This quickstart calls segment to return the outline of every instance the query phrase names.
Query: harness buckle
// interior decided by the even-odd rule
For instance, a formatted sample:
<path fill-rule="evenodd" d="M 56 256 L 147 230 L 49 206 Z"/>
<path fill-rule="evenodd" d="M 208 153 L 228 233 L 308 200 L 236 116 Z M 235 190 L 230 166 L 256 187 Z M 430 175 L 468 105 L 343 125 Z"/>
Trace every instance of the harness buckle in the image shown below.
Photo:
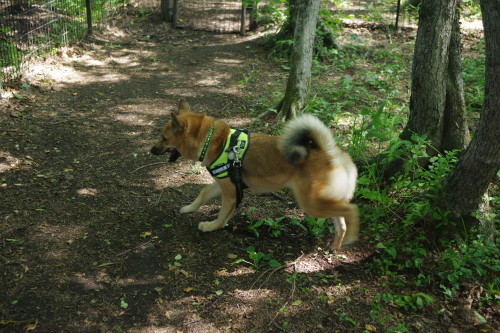
<path fill-rule="evenodd" d="M 232 147 L 228 153 L 228 159 L 232 161 L 239 161 L 240 159 L 239 160 L 240 149 L 238 145 Z"/>

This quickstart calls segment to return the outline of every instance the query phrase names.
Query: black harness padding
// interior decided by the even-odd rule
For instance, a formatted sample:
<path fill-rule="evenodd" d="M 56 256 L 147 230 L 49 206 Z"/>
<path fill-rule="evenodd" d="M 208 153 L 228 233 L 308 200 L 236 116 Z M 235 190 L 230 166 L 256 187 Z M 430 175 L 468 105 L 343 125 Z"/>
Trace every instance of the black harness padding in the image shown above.
<path fill-rule="evenodd" d="M 236 157 L 230 164 L 230 167 L 228 171 L 230 179 L 235 185 L 237 202 L 235 203 L 237 208 L 241 202 L 243 198 L 243 190 L 248 187 L 244 183 L 242 179 L 242 160 Z M 237 129 L 230 138 L 229 148 L 232 152 L 234 148 L 238 143 L 238 138 L 241 132 L 245 132 L 249 136 L 248 131 L 244 130 Z"/>

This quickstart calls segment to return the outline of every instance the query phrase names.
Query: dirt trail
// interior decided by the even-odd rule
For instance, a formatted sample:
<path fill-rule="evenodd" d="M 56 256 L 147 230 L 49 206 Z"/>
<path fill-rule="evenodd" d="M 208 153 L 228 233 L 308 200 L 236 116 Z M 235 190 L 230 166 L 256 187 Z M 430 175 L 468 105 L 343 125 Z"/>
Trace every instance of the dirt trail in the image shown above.
<path fill-rule="evenodd" d="M 316 250 L 322 243 L 290 227 L 278 239 L 264 233 L 259 238 L 248 231 L 248 219 L 239 214 L 250 211 L 253 218 L 301 215 L 286 192 L 281 194 L 284 198 L 247 196 L 230 226 L 222 231 L 206 234 L 197 231 L 198 222 L 217 215 L 218 203 L 207 205 L 199 212 L 184 217 L 177 213 L 179 207 L 193 199 L 203 184 L 211 182 L 207 172 L 196 164 L 183 160 L 175 164 L 153 164 L 167 160 L 149 154 L 149 149 L 156 139 L 163 123 L 179 97 L 187 98 L 194 109 L 224 118 L 233 126 L 249 126 L 254 117 L 242 108 L 259 103 L 258 99 L 285 82 L 286 73 L 268 59 L 257 38 L 210 34 L 170 29 L 156 20 L 131 22 L 131 17 L 81 47 L 69 49 L 45 61 L 42 68 L 33 67 L 29 75 L 30 87 L 15 104 L 6 105 L 0 116 L 0 332 L 277 332 L 281 329 L 296 332 L 347 332 L 382 326 L 369 315 L 373 308 L 372 296 L 384 290 L 380 283 L 365 272 L 363 262 L 373 250 L 364 242 L 334 255 Z M 439 332 L 452 325 L 452 317 L 428 312 L 412 320 L 416 331 Z M 249 260 L 248 245 L 286 265 L 279 270 L 263 266 L 257 271 L 246 263 L 233 264 L 237 258 Z M 253 91 L 241 91 L 241 80 L 254 80 Z M 269 128 L 266 124 L 254 125 L 253 130 Z M 397 315 L 387 323 L 395 324 Z"/>

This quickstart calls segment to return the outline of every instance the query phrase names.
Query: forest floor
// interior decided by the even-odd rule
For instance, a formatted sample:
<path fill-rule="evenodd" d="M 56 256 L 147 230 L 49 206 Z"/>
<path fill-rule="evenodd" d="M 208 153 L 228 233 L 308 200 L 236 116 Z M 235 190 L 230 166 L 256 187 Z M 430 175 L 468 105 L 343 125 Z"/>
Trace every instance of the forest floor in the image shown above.
<path fill-rule="evenodd" d="M 0 332 L 329 332 L 461 332 L 494 331 L 494 310 L 477 309 L 490 324 L 478 325 L 472 303 L 476 290 L 466 290 L 461 296 L 446 300 L 438 286 L 422 289 L 408 285 L 404 293 L 426 292 L 437 300 L 420 311 L 408 311 L 394 304 L 377 301 L 377 296 L 392 292 L 387 277 L 368 271 L 375 249 L 367 234 L 354 246 L 332 253 L 322 249 L 323 241 L 303 234 L 299 228 L 287 227 L 277 239 L 263 229 L 259 237 L 248 230 L 249 222 L 264 218 L 303 216 L 286 190 L 277 196 L 259 196 L 248 193 L 228 228 L 210 233 L 200 233 L 197 228 L 199 222 L 216 216 L 220 203 L 215 201 L 194 214 L 180 215 L 178 209 L 195 198 L 201 187 L 211 181 L 207 172 L 196 163 L 182 159 L 172 165 L 148 152 L 159 136 L 161 128 L 181 97 L 187 99 L 194 110 L 223 118 L 231 125 L 271 133 L 276 124 L 271 120 L 254 122 L 255 115 L 246 111 L 277 91 L 283 91 L 288 72 L 270 59 L 258 33 L 245 37 L 172 29 L 153 16 L 145 19 L 130 14 L 116 17 L 116 23 L 79 46 L 65 49 L 32 68 L 21 84 L 5 87 L 15 97 L 2 100 L 0 117 Z M 385 33 L 362 29 L 354 32 L 379 44 L 386 43 Z M 249 258 L 248 246 L 269 256 L 258 261 Z M 284 266 L 273 268 L 268 265 L 270 255 Z M 243 85 L 252 75 L 254 83 Z M 404 38 L 414 38 L 413 30 Z"/>

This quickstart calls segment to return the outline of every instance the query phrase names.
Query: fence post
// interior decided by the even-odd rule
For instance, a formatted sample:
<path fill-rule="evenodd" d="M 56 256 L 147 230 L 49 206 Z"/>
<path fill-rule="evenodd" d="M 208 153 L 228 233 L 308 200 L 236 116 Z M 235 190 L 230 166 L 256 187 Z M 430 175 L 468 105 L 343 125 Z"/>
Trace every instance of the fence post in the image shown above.
<path fill-rule="evenodd" d="M 172 22 L 172 27 L 175 28 L 177 27 L 177 23 L 178 7 L 178 0 L 173 0 L 173 5 Z"/>
<path fill-rule="evenodd" d="M 161 0 L 161 16 L 162 20 L 167 22 L 170 21 L 171 21 L 170 4 L 170 0 Z"/>
<path fill-rule="evenodd" d="M 249 30 L 254 31 L 256 30 L 258 26 L 257 21 L 257 16 L 259 8 L 258 7 L 258 3 L 257 1 L 253 1 L 252 3 L 252 7 L 250 13 L 250 19 Z"/>
<path fill-rule="evenodd" d="M 91 4 L 90 0 L 86 0 L 86 5 L 87 23 L 87 34 L 90 35 L 91 35 L 93 30 L 92 25 L 92 17 Z"/>
<path fill-rule="evenodd" d="M 395 31 L 398 31 L 398 29 L 400 13 L 401 0 L 398 0 L 397 3 L 396 22 L 395 20 Z"/>
<path fill-rule="evenodd" d="M 246 20 L 246 8 L 247 10 L 246 1 L 244 0 L 242 0 L 241 18 L 240 25 L 240 34 L 241 36 L 245 36 Z"/>

